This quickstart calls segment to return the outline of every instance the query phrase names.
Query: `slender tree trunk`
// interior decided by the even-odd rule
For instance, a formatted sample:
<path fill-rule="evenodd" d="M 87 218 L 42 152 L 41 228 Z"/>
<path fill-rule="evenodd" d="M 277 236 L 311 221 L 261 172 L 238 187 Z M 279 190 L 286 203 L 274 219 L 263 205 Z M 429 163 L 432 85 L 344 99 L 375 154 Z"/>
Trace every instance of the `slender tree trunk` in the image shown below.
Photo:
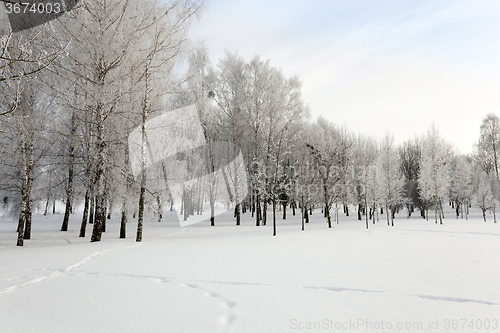
<path fill-rule="evenodd" d="M 22 193 L 22 199 L 20 207 L 20 212 L 18 226 L 17 230 L 18 234 L 17 241 L 17 246 L 23 246 L 24 242 L 23 243 L 24 237 L 24 228 L 26 213 L 26 192 L 23 188 Z"/>
<path fill-rule="evenodd" d="M 47 199 L 43 215 L 46 216 L 48 212 L 49 203 L 50 197 L 50 192 L 49 195 L 48 194 Z"/>
<path fill-rule="evenodd" d="M 267 200 L 264 199 L 263 202 L 263 208 L 262 225 L 265 226 L 266 226 L 267 220 Z"/>
<path fill-rule="evenodd" d="M 307 203 L 306 203 L 304 208 L 305 218 L 305 223 L 309 223 L 309 215 L 310 215 L 308 210 L 307 207 Z"/>
<path fill-rule="evenodd" d="M 145 186 L 141 186 L 140 193 L 139 202 L 138 221 L 137 233 L 136 238 L 136 242 L 141 242 L 142 240 L 143 220 L 144 208 L 144 204 Z"/>
<path fill-rule="evenodd" d="M 305 225 L 305 220 L 304 213 L 308 214 L 307 213 L 307 211 L 304 206 L 304 199 L 302 194 L 301 197 L 301 221 L 302 231 L 304 231 Z"/>
<path fill-rule="evenodd" d="M 92 194 L 93 191 L 91 190 L 90 204 L 89 211 L 89 224 L 93 224 L 94 223 L 95 211 L 95 198 Z"/>
<path fill-rule="evenodd" d="M 375 224 L 375 215 L 378 214 L 378 211 L 375 204 L 373 204 L 372 216 L 373 224 Z"/>
<path fill-rule="evenodd" d="M 365 220 L 366 228 L 368 229 L 369 224 L 368 221 L 369 221 L 368 210 L 367 212 L 368 208 L 367 201 L 366 193 L 365 191 L 364 202 L 365 200 L 364 206 L 365 204 Z"/>
<path fill-rule="evenodd" d="M 21 143 L 21 155 L 23 163 L 22 162 L 23 167 L 22 174 L 23 178 L 21 190 L 21 197 L 20 211 L 17 230 L 18 234 L 17 241 L 17 246 L 23 246 L 24 242 L 23 243 L 24 237 L 24 228 L 26 217 L 27 195 L 28 176 L 27 163 L 26 140 L 26 135 L 23 133 Z"/>
<path fill-rule="evenodd" d="M 51 198 L 52 182 L 52 170 L 50 170 L 49 173 L 49 181 L 47 195 L 47 199 L 43 215 L 46 216 L 48 212 L 49 203 Z"/>
<path fill-rule="evenodd" d="M 106 146 L 104 128 L 104 112 L 103 107 L 99 102 L 96 107 L 97 135 L 97 144 L 96 179 L 95 211 L 95 217 L 92 235 L 91 242 L 96 242 L 101 240 L 103 229 L 102 231 L 103 224 L 105 221 L 105 208 L 106 204 L 105 185 Z"/>
<path fill-rule="evenodd" d="M 34 161 L 34 137 L 33 132 L 30 136 L 27 152 L 28 161 L 27 170 L 28 175 L 27 184 L 26 207 L 25 221 L 24 238 L 30 240 L 31 236 L 32 208 L 33 204 L 33 183 Z"/>
<path fill-rule="evenodd" d="M 273 236 L 276 236 L 276 202 L 275 197 L 273 192 L 273 200 L 272 204 L 273 212 Z"/>
<path fill-rule="evenodd" d="M 161 222 L 162 217 L 162 213 L 163 207 L 162 209 L 161 199 L 159 195 L 156 196 L 157 202 L 157 213 L 158 215 L 157 222 Z"/>
<path fill-rule="evenodd" d="M 124 197 L 122 205 L 121 217 L 120 230 L 120 239 L 125 239 L 126 237 L 126 232 L 127 216 L 128 212 L 127 211 L 127 207 L 126 198 Z"/>
<path fill-rule="evenodd" d="M 61 231 L 67 231 L 68 228 L 69 218 L 72 203 L 71 200 L 73 189 L 73 162 L 72 162 L 74 155 L 74 148 L 73 151 L 73 155 L 72 157 L 70 152 L 70 159 L 71 161 L 69 166 L 68 179 L 68 183 L 66 193 L 66 201 L 65 212 L 62 225 L 61 227 Z"/>
<path fill-rule="evenodd" d="M 240 225 L 241 221 L 241 205 L 240 203 L 236 203 L 235 208 L 236 225 Z"/>
<path fill-rule="evenodd" d="M 138 222 L 137 229 L 136 238 L 136 242 L 141 242 L 142 240 L 143 227 L 144 211 L 144 201 L 146 181 L 146 124 L 148 116 L 148 108 L 149 80 L 149 64 L 150 60 L 148 57 L 145 70 L 145 88 L 143 104 L 141 130 L 141 182 L 139 202 Z M 186 210 L 186 207 L 183 208 Z"/>
<path fill-rule="evenodd" d="M 391 226 L 394 226 L 394 213 L 395 215 L 394 207 L 391 207 Z M 388 210 L 387 212 L 389 212 Z"/>
<path fill-rule="evenodd" d="M 328 228 L 332 228 L 331 218 L 330 213 L 330 207 L 329 206 L 325 207 L 325 208 L 327 216 Z"/>
<path fill-rule="evenodd" d="M 439 202 L 440 212 L 440 222 L 442 225 L 442 220 L 445 219 L 444 210 L 442 206 L 442 202 Z"/>
<path fill-rule="evenodd" d="M 105 168 L 104 193 L 104 201 L 103 212 L 102 229 L 102 233 L 106 232 L 107 223 L 106 218 L 107 218 L 109 209 L 108 208 L 110 192 L 109 189 L 109 182 L 108 184 L 109 178 L 108 180 L 109 174 L 109 168 Z"/>
<path fill-rule="evenodd" d="M 86 189 L 84 206 L 83 215 L 81 224 L 79 237 L 85 237 L 86 232 L 86 228 L 88 217 L 89 211 L 90 191 L 90 190 L 87 183 L 87 189 Z"/>
<path fill-rule="evenodd" d="M 256 214 L 256 226 L 260 226 L 261 217 L 261 213 L 260 198 L 259 194 L 257 192 L 256 196 L 254 204 L 255 204 Z"/>
<path fill-rule="evenodd" d="M 69 216 L 72 211 L 72 206 L 73 184 L 74 168 L 75 146 L 75 137 L 77 124 L 76 119 L 76 113 L 74 110 L 72 113 L 71 121 L 69 153 L 68 182 L 66 192 L 66 203 L 65 212 L 62 225 L 61 227 L 61 231 L 67 231 L 68 227 L 69 220 Z"/>

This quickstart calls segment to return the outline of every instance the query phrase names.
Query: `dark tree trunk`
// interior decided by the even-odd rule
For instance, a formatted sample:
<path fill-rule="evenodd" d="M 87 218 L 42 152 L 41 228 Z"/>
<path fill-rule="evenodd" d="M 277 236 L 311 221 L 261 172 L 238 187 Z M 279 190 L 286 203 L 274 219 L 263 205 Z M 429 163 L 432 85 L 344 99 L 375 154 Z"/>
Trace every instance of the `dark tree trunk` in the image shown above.
<path fill-rule="evenodd" d="M 236 225 L 240 225 L 241 217 L 241 204 L 239 203 L 238 202 L 235 206 L 235 213 L 236 221 Z"/>
<path fill-rule="evenodd" d="M 307 211 L 304 206 L 304 202 L 303 195 L 301 195 L 301 208 L 300 206 L 301 212 L 301 223 L 302 231 L 304 231 L 305 227 L 305 218 L 304 214 L 307 214 Z"/>
<path fill-rule="evenodd" d="M 107 218 L 108 220 L 111 219 L 112 212 L 113 208 L 113 197 L 111 200 L 110 198 L 109 207 L 107 210 Z"/>
<path fill-rule="evenodd" d="M 105 194 L 105 178 L 106 144 L 104 138 L 104 116 L 102 108 L 102 105 L 98 104 L 96 108 L 97 117 L 97 150 L 96 173 L 96 190 L 97 192 L 95 198 L 95 218 L 91 240 L 91 242 L 96 242 L 101 240 L 103 230 L 102 229 L 105 222 L 106 197 Z"/>
<path fill-rule="evenodd" d="M 89 212 L 90 191 L 90 190 L 87 186 L 85 197 L 84 207 L 83 214 L 80 231 L 79 237 L 85 237 L 86 232 L 86 228 Z"/>
<path fill-rule="evenodd" d="M 262 225 L 265 226 L 266 226 L 267 222 L 267 200 L 264 199 L 263 204 L 263 210 L 262 214 L 263 212 Z"/>
<path fill-rule="evenodd" d="M 30 239 L 31 237 L 32 205 L 33 207 L 33 183 L 34 161 L 34 133 L 29 134 L 29 141 L 26 150 L 27 163 L 26 168 L 27 175 L 26 189 L 26 199 L 25 218 L 24 239 Z"/>
<path fill-rule="evenodd" d="M 308 211 L 307 206 L 307 205 L 306 203 L 304 209 L 305 219 L 305 223 L 309 223 L 309 216 L 310 211 Z"/>
<path fill-rule="evenodd" d="M 49 203 L 51 198 L 52 182 L 52 170 L 50 170 L 49 173 L 49 181 L 48 188 L 47 199 L 43 215 L 46 216 L 48 212 Z"/>
<path fill-rule="evenodd" d="M 22 200 L 21 202 L 19 219 L 17 231 L 18 233 L 17 242 L 17 246 L 23 246 L 24 242 L 23 243 L 24 237 L 24 228 L 26 212 L 26 195 L 24 189 L 22 195 Z"/>
<path fill-rule="evenodd" d="M 157 211 L 158 217 L 157 221 L 160 222 L 161 222 L 162 216 L 163 207 L 162 206 L 161 199 L 159 195 L 156 196 L 157 202 Z"/>
<path fill-rule="evenodd" d="M 30 240 L 31 236 L 31 230 L 33 199 L 33 167 L 34 169 L 33 162 L 33 147 L 32 143 L 30 148 L 28 151 L 29 155 L 28 174 L 27 194 L 26 203 L 25 225 L 24 234 L 24 239 Z"/>
<path fill-rule="evenodd" d="M 120 229 L 120 238 L 122 239 L 126 238 L 126 233 L 127 215 L 127 208 L 126 199 L 124 198 L 122 206 L 121 218 Z"/>
<path fill-rule="evenodd" d="M 17 241 L 17 246 L 23 246 L 24 242 L 24 227 L 26 219 L 27 194 L 28 180 L 27 160 L 26 141 L 26 135 L 23 135 L 21 145 L 21 155 L 23 162 L 23 169 L 22 174 L 23 178 L 21 192 L 22 199 L 21 197 L 20 211 L 17 230 L 18 234 Z"/>
<path fill-rule="evenodd" d="M 139 204 L 138 223 L 136 239 L 136 242 L 140 242 L 142 241 L 143 221 L 144 207 L 144 203 L 145 187 L 143 186 L 142 185 L 140 191 Z"/>
<path fill-rule="evenodd" d="M 260 226 L 261 216 L 260 196 L 257 193 L 255 202 L 256 214 L 256 226 Z"/>
<path fill-rule="evenodd" d="M 276 201 L 274 197 L 273 200 L 273 236 L 276 236 Z"/>
<path fill-rule="evenodd" d="M 95 197 L 91 196 L 90 200 L 89 215 L 89 224 L 93 224 L 94 223 L 95 211 L 95 205 L 94 207 L 95 201 Z"/>
<path fill-rule="evenodd" d="M 70 213 L 72 213 L 72 202 L 73 188 L 74 166 L 75 148 L 74 139 L 76 132 L 76 125 L 77 127 L 76 118 L 76 113 L 73 111 L 71 119 L 71 131 L 70 135 L 69 158 L 68 181 L 66 192 L 66 203 L 65 212 L 62 225 L 61 227 L 61 231 L 67 231 L 68 227 Z"/>

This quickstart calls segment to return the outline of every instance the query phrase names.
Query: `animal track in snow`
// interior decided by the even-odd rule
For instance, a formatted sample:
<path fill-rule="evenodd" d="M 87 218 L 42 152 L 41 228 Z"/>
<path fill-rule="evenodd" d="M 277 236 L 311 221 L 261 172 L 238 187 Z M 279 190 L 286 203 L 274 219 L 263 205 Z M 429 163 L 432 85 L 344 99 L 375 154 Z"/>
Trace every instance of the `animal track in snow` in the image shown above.
<path fill-rule="evenodd" d="M 37 284 L 49 279 L 60 276 L 67 275 L 76 269 L 81 267 L 95 260 L 99 257 L 103 255 L 112 251 L 133 247 L 137 246 L 137 244 L 125 247 L 121 245 L 114 248 L 96 252 L 88 256 L 83 259 L 72 265 L 68 266 L 62 270 L 56 270 L 49 274 L 44 276 L 40 276 L 30 280 L 22 284 L 12 286 L 2 290 L 0 290 L 0 296 Z"/>
<path fill-rule="evenodd" d="M 206 297 L 214 298 L 221 302 L 221 307 L 228 309 L 228 313 L 224 315 L 219 318 L 219 322 L 224 325 L 223 332 L 229 332 L 232 325 L 237 319 L 237 317 L 232 308 L 236 307 L 237 303 L 233 301 L 226 298 L 218 293 L 209 290 L 199 286 L 199 285 L 191 283 L 187 283 L 178 285 L 183 286 L 193 289 L 199 290 Z"/>
<path fill-rule="evenodd" d="M 382 293 L 382 291 L 370 290 L 361 289 L 347 288 L 335 287 L 331 287 L 317 286 L 319 287 L 311 286 L 303 286 L 303 288 L 308 289 L 319 289 L 324 290 L 337 292 L 350 291 L 360 292 L 371 293 Z"/>
<path fill-rule="evenodd" d="M 416 295 L 420 298 L 434 300 L 442 301 L 455 302 L 466 303 L 466 302 L 482 304 L 489 305 L 500 305 L 500 304 L 492 302 L 480 300 L 468 299 L 463 298 L 447 297 L 436 296 L 426 295 Z"/>

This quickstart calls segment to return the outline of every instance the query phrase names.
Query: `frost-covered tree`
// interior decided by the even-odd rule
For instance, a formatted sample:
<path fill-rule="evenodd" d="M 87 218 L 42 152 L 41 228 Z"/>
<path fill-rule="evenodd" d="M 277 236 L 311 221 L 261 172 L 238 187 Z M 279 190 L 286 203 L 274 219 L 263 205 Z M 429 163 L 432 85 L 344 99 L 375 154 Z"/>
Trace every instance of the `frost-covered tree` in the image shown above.
<path fill-rule="evenodd" d="M 498 180 L 499 175 L 498 168 L 499 168 L 500 140 L 500 119 L 494 113 L 489 113 L 483 120 L 480 129 L 480 135 L 479 140 L 476 146 L 476 157 L 483 170 L 489 175 L 492 170 Z"/>
<path fill-rule="evenodd" d="M 54 67 L 54 63 L 59 57 L 64 56 L 65 49 L 68 44 L 60 43 L 57 39 L 57 33 L 48 25 L 42 25 L 21 31 L 17 32 L 13 32 L 10 26 L 6 13 L 3 9 L 3 2 L 8 3 L 11 1 L 0 0 L 0 31 L 0 82 L 15 81 L 28 76 L 35 78 L 39 75 L 43 75 L 45 70 Z M 5 115 L 12 112 L 3 110 L 0 115 Z"/>
<path fill-rule="evenodd" d="M 397 209 L 406 202 L 404 195 L 404 178 L 400 172 L 400 163 L 397 151 L 394 142 L 394 137 L 387 132 L 380 146 L 380 150 L 378 162 L 379 190 L 379 199 L 386 212 L 387 224 L 394 226 L 394 217 Z"/>
<path fill-rule="evenodd" d="M 420 198 L 418 192 L 418 178 L 421 161 L 421 147 L 419 139 L 415 137 L 415 139 L 405 141 L 399 146 L 398 151 L 399 155 L 401 172 L 405 178 L 405 195 L 408 200 L 406 205 L 408 212 L 408 218 L 410 217 L 415 207 L 419 207 L 422 218 L 425 218 L 425 210 L 424 203 Z"/>
<path fill-rule="evenodd" d="M 468 206 L 471 202 L 473 187 L 472 189 L 473 171 L 473 167 L 467 156 L 457 156 L 451 160 L 450 167 L 450 180 L 449 197 L 455 205 L 457 220 L 460 214 L 463 219 L 465 211 L 466 220 L 468 216 Z"/>
<path fill-rule="evenodd" d="M 312 128 L 311 141 L 306 143 L 315 164 L 317 185 L 320 190 L 324 212 L 324 217 L 327 219 L 328 227 L 331 228 L 331 209 L 333 204 L 337 204 L 345 200 L 344 194 L 348 192 L 347 188 L 349 179 L 346 178 L 349 162 L 349 152 L 352 142 L 346 137 L 346 133 L 323 118 L 319 118 Z"/>
<path fill-rule="evenodd" d="M 449 166 L 452 156 L 451 146 L 439 135 L 437 128 L 433 125 L 422 141 L 422 159 L 418 181 L 420 193 L 422 199 L 433 204 L 435 209 L 435 220 L 437 224 L 438 216 L 441 225 L 442 223 L 443 213 L 442 202 L 448 194 L 448 190 L 450 183 Z"/>
<path fill-rule="evenodd" d="M 115 147 L 116 142 L 125 140 L 132 126 L 139 126 L 154 108 L 155 87 L 160 86 L 159 82 L 174 82 L 172 69 L 181 54 L 189 24 L 201 5 L 199 1 L 190 1 L 161 3 L 155 0 L 141 1 L 118 0 L 94 1 L 81 0 L 78 8 L 67 14 L 55 24 L 61 41 L 72 42 L 67 49 L 67 56 L 58 63 L 57 75 L 79 86 L 85 96 L 84 107 L 91 115 L 82 118 L 89 122 L 92 142 L 91 156 L 87 155 L 92 164 L 86 167 L 92 171 L 92 182 L 87 182 L 87 188 L 95 199 L 90 198 L 90 202 L 95 202 L 95 217 L 91 241 L 99 241 L 105 226 L 106 212 L 113 199 L 113 189 L 109 185 L 114 183 L 110 177 L 117 165 L 113 160 L 115 151 L 124 151 Z M 138 241 L 142 229 L 138 224 Z M 122 156 L 120 165 L 126 164 Z M 163 94 L 170 91 L 164 89 Z M 128 178 L 124 176 L 122 181 Z"/>
<path fill-rule="evenodd" d="M 219 147 L 217 145 L 218 134 L 214 119 L 214 112 L 213 107 L 209 102 L 209 93 L 214 82 L 214 74 L 207 48 L 204 43 L 200 43 L 192 49 L 189 57 L 188 78 L 187 80 L 190 98 L 196 106 L 203 130 L 206 142 L 205 161 L 207 176 L 208 195 L 210 207 L 210 225 L 215 227 L 215 207 L 216 201 L 219 195 L 218 190 L 219 184 L 221 180 L 216 169 L 218 162 L 216 161 Z"/>
<path fill-rule="evenodd" d="M 489 182 L 493 198 L 492 203 L 493 207 L 492 208 L 494 220 L 494 223 L 497 223 L 496 216 L 496 207 L 498 204 L 500 196 L 500 184 L 498 178 L 492 173 L 490 173 L 489 178 Z"/>
<path fill-rule="evenodd" d="M 476 206 L 480 208 L 483 216 L 484 222 L 486 222 L 486 211 L 493 209 L 495 199 L 492 192 L 490 178 L 484 171 L 478 170 L 475 176 L 474 192 L 473 199 Z"/>
<path fill-rule="evenodd" d="M 0 158 L 0 189 L 7 191 L 18 204 L 17 209 L 19 216 L 17 246 L 23 246 L 25 239 L 31 239 L 31 223 L 33 208 L 33 203 L 36 197 L 35 190 L 36 186 L 35 181 L 43 170 L 40 169 L 39 162 L 52 147 L 48 138 L 49 127 L 53 121 L 53 114 L 50 110 L 54 107 L 52 97 L 41 87 L 39 82 L 32 78 L 24 78 L 21 85 L 22 89 L 13 112 L 7 117 L 1 119 L 0 141 L 3 147 Z"/>
<path fill-rule="evenodd" d="M 366 228 L 368 229 L 368 224 L 369 216 L 368 212 L 369 206 L 369 200 L 371 204 L 370 192 L 372 183 L 370 183 L 370 176 L 371 170 L 375 165 L 378 154 L 376 141 L 371 138 L 359 135 L 355 140 L 353 150 L 353 165 L 352 169 L 353 185 L 351 188 L 353 192 L 354 203 L 358 205 L 358 220 L 362 220 L 362 213 L 364 211 Z"/>

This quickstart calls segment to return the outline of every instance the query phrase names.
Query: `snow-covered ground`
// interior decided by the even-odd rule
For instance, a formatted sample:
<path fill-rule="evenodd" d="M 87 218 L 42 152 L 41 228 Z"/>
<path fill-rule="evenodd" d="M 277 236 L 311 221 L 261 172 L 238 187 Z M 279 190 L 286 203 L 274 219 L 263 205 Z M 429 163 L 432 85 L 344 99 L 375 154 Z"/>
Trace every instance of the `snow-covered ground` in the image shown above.
<path fill-rule="evenodd" d="M 243 215 L 242 226 L 235 226 L 229 214 L 222 216 L 214 228 L 202 223 L 183 228 L 172 222 L 146 222 L 143 243 L 135 243 L 136 220 L 130 220 L 127 240 L 118 239 L 118 218 L 108 221 L 108 230 L 99 244 L 78 237 L 80 215 L 71 216 L 68 232 L 59 232 L 62 215 L 34 217 L 32 238 L 22 248 L 15 247 L 16 221 L 0 218 L 0 332 L 331 332 L 483 332 L 500 331 L 500 223 L 494 225 L 491 214 L 487 223 L 482 222 L 479 212 L 474 211 L 469 221 L 454 219 L 449 212 L 442 226 L 415 216 L 408 220 L 401 213 L 390 228 L 383 219 L 366 231 L 363 221 L 341 216 L 341 223 L 330 230 L 317 209 L 304 233 L 300 229 L 300 217 L 289 214 L 287 221 L 278 218 L 278 236 L 272 237 L 272 226 L 256 227 L 249 214 Z"/>

